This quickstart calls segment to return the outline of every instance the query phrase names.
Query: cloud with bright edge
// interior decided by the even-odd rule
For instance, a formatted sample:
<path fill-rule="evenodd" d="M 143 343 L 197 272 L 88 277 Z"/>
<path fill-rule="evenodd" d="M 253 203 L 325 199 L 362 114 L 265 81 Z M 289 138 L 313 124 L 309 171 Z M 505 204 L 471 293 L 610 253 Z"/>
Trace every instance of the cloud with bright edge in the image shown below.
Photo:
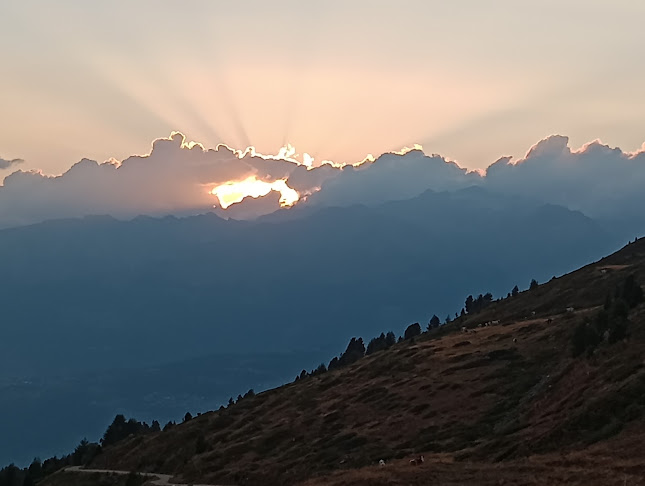
<path fill-rule="evenodd" d="M 450 191 L 478 184 L 496 193 L 517 195 L 578 210 L 592 217 L 608 218 L 635 215 L 645 204 L 645 149 L 630 154 L 595 141 L 573 151 L 569 146 L 567 137 L 556 135 L 548 137 L 530 148 L 524 158 L 514 161 L 505 156 L 492 164 L 485 172 L 469 171 L 441 155 L 426 155 L 419 146 L 342 166 L 327 162 L 320 163 L 307 156 L 298 156 L 292 146 L 287 146 L 277 155 L 257 154 L 253 148 L 238 151 L 223 144 L 209 150 L 199 144 L 187 141 L 181 133 L 175 132 L 169 138 L 156 139 L 149 154 L 132 156 L 122 161 L 111 160 L 103 163 L 83 159 L 62 175 L 50 176 L 38 171 L 17 171 L 7 176 L 0 188 L 0 227 L 33 223 L 48 219 L 104 214 L 127 218 L 139 215 L 192 214 L 214 211 L 225 217 L 248 219 L 293 205 L 320 206 L 345 206 L 355 204 L 378 204 L 386 201 L 411 198 L 427 190 Z"/>

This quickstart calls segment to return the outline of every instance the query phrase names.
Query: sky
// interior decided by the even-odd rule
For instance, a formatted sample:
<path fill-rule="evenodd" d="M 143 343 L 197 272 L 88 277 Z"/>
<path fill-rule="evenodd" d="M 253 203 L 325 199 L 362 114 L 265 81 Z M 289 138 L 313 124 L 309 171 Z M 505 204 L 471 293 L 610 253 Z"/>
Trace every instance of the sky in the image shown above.
<path fill-rule="evenodd" d="M 596 139 L 628 152 L 638 150 L 645 140 L 645 62 L 644 2 L 637 0 L 499 0 L 301 1 L 114 1 L 110 2 L 5 0 L 0 7 L 0 150 L 0 180 L 15 170 L 41 169 L 45 174 L 59 175 L 84 157 L 101 162 L 150 152 L 150 142 L 177 130 L 211 148 L 222 142 L 239 150 L 253 144 L 260 153 L 275 154 L 286 142 L 320 160 L 349 163 L 420 142 L 428 154 L 438 153 L 466 168 L 485 168 L 502 156 L 522 157 L 535 142 L 552 134 L 565 134 L 574 148 Z"/>

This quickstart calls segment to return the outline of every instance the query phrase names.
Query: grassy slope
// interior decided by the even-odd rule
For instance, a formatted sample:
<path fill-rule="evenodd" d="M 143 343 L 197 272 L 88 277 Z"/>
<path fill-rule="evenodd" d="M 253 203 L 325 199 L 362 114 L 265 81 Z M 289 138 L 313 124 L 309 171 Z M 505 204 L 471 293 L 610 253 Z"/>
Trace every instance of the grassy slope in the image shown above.
<path fill-rule="evenodd" d="M 590 358 L 571 359 L 570 338 L 573 326 L 603 303 L 606 294 L 629 273 L 635 273 L 639 282 L 645 282 L 645 241 L 638 241 L 602 261 L 493 305 L 480 314 L 462 319 L 444 328 L 364 359 L 347 368 L 290 384 L 245 400 L 223 412 L 208 413 L 163 433 L 132 438 L 104 451 L 91 467 L 172 473 L 192 481 L 244 484 L 292 484 L 309 479 L 311 484 L 422 484 L 432 478 L 446 484 L 488 484 L 504 478 L 512 484 L 571 484 L 580 478 L 580 484 L 609 484 L 605 478 L 645 473 L 637 445 L 642 430 L 645 407 L 645 307 L 641 305 L 632 312 L 629 340 L 601 348 Z M 406 458 L 423 451 L 430 460 L 420 468 L 410 468 Z M 478 323 L 499 318 L 500 325 L 475 329 L 475 333 L 460 333 L 461 326 L 476 327 Z M 199 435 L 205 438 L 207 449 L 198 455 L 196 449 Z M 369 468 L 381 458 L 388 460 L 387 468 Z M 570 305 L 577 309 L 573 314 L 563 312 Z"/>

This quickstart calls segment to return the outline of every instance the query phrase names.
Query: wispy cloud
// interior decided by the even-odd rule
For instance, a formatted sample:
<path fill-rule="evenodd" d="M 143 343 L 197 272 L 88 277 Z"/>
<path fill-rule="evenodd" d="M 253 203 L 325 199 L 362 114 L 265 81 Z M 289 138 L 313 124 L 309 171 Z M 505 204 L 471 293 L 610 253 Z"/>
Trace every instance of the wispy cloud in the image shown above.
<path fill-rule="evenodd" d="M 5 159 L 0 157 L 0 170 L 2 170 L 7 169 L 24 162 L 24 160 L 19 158 L 11 159 Z"/>

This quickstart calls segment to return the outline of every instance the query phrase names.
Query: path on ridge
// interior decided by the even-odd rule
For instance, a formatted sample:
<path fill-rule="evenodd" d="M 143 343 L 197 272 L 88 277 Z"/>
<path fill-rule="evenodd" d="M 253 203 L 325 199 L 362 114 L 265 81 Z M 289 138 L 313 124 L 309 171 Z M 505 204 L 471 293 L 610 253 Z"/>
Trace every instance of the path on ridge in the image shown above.
<path fill-rule="evenodd" d="M 151 477 L 155 477 L 158 479 L 154 479 L 147 483 L 156 486 L 186 486 L 189 484 L 192 486 L 221 486 L 219 485 L 199 484 L 191 483 L 177 483 L 171 482 L 172 475 L 157 473 L 150 473 L 146 472 L 144 473 L 136 473 L 142 476 Z M 70 472 L 85 473 L 90 474 L 94 473 L 105 474 L 110 474 L 127 475 L 131 473 L 130 471 L 111 470 L 101 469 L 85 469 L 80 466 L 72 466 L 64 469 L 62 471 Z"/>

